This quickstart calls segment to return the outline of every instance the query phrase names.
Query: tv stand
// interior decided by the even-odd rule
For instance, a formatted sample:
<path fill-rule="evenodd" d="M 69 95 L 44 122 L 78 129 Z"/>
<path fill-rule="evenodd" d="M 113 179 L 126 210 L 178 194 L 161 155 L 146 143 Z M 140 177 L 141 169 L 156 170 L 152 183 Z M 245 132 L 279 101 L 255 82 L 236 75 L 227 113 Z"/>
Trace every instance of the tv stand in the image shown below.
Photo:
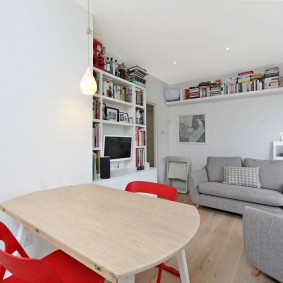
<path fill-rule="evenodd" d="M 121 169 L 111 170 L 110 175 L 111 177 L 108 179 L 98 179 L 93 182 L 94 183 L 100 185 L 117 189 L 124 190 L 127 184 L 132 181 L 144 181 L 157 182 L 157 170 L 156 168 L 144 169 L 146 170 L 128 169 L 125 168 Z"/>

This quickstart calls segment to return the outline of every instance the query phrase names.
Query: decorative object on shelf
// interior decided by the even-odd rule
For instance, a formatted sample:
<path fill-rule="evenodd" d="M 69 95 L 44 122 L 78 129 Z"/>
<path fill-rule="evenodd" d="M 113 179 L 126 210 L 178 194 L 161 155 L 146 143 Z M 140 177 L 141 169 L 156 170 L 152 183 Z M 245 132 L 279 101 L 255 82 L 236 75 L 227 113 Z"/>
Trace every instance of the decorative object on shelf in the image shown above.
<path fill-rule="evenodd" d="M 118 122 L 119 120 L 119 109 L 114 108 L 110 107 L 106 107 L 106 114 L 107 120 L 114 121 Z"/>
<path fill-rule="evenodd" d="M 124 114 L 126 113 L 123 112 L 119 112 L 119 122 L 125 122 L 124 118 Z"/>
<path fill-rule="evenodd" d="M 139 89 L 136 89 L 136 104 L 142 106 L 143 106 L 144 101 L 143 98 L 143 91 Z"/>
<path fill-rule="evenodd" d="M 196 115 L 193 115 L 179 116 L 179 142 L 185 142 L 197 144 L 205 144 L 206 142 L 206 119 L 205 114 L 200 114 Z"/>
<path fill-rule="evenodd" d="M 124 63 L 118 65 L 118 69 L 120 74 L 120 76 L 122 79 L 126 79 L 126 67 Z"/>
<path fill-rule="evenodd" d="M 144 148 L 136 148 L 136 164 L 137 170 L 144 170 L 144 164 L 146 160 L 145 153 L 146 153 Z"/>
<path fill-rule="evenodd" d="M 274 141 L 273 144 L 273 160 L 283 160 L 283 141 Z"/>
<path fill-rule="evenodd" d="M 80 89 L 83 94 L 92 95 L 96 93 L 97 89 L 97 84 L 95 79 L 94 78 L 93 73 L 90 69 L 89 62 L 89 49 L 90 41 L 89 39 L 91 34 L 93 34 L 93 31 L 91 31 L 89 23 L 89 18 L 90 14 L 89 9 L 89 0 L 88 1 L 88 26 L 87 30 L 88 44 L 88 65 L 87 69 L 80 82 Z"/>
<path fill-rule="evenodd" d="M 124 112 L 119 112 L 119 122 L 121 122 L 128 123 L 129 121 L 128 114 Z"/>
<path fill-rule="evenodd" d="M 93 67 L 95 67 L 99 69 L 104 70 L 104 53 L 103 55 L 104 49 L 102 43 L 97 40 L 98 39 L 93 39 Z"/>
<path fill-rule="evenodd" d="M 175 101 L 180 100 L 180 89 L 176 88 L 168 88 L 170 89 L 166 89 L 164 93 L 164 98 L 165 96 L 166 101 Z"/>
<path fill-rule="evenodd" d="M 137 109 L 136 112 L 136 124 L 143 125 L 144 123 L 144 110 L 142 109 Z"/>

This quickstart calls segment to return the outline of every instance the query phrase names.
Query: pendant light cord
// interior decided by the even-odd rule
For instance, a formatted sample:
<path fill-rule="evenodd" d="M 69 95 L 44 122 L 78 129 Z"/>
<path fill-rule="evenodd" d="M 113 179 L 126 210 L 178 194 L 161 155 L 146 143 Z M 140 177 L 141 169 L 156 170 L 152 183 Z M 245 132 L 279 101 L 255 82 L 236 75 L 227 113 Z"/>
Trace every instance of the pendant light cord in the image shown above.
<path fill-rule="evenodd" d="M 88 67 L 90 67 L 89 62 L 89 51 L 90 53 L 89 47 L 90 43 L 89 38 L 91 33 L 90 30 L 90 25 L 89 21 L 90 22 L 89 18 L 90 19 L 89 15 L 89 11 L 90 7 L 89 6 L 90 0 L 88 0 L 88 26 L 87 32 L 88 40 Z"/>

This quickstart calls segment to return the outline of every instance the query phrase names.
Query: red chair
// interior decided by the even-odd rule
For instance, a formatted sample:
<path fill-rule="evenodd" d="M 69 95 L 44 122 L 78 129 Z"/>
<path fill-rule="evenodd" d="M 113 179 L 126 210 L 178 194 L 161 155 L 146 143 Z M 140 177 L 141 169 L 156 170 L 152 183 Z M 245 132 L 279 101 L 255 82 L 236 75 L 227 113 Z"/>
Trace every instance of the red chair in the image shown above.
<path fill-rule="evenodd" d="M 0 239 L 5 243 L 5 250 L 0 249 L 0 282 L 9 283 L 104 283 L 104 278 L 76 260 L 60 250 L 54 252 L 41 259 L 30 259 L 16 239 L 10 231 L 4 224 L 0 222 Z M 7 269 L 13 275 L 3 280 L 3 278 Z M 12 255 L 16 250 L 22 257 Z"/>
<path fill-rule="evenodd" d="M 157 195 L 157 196 L 165 198 L 172 201 L 176 201 L 177 197 L 177 192 L 176 188 L 173 187 L 168 185 L 150 182 L 144 181 L 135 181 L 128 183 L 125 189 L 125 191 L 137 193 L 147 193 Z M 163 263 L 158 266 L 159 268 L 157 280 L 157 283 L 161 282 L 162 273 L 164 269 L 172 273 L 177 276 L 181 276 L 180 275 L 179 271 L 172 267 L 166 265 L 166 264 Z"/>

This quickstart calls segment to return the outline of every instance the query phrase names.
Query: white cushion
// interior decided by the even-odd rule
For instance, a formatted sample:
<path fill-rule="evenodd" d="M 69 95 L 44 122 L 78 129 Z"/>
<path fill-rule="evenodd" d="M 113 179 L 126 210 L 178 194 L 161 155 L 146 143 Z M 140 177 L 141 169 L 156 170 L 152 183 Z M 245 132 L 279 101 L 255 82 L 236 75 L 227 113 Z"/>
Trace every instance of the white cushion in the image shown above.
<path fill-rule="evenodd" d="M 249 187 L 260 188 L 261 186 L 259 179 L 259 167 L 224 167 L 224 181 L 223 183 L 234 185 L 245 186 Z"/>

